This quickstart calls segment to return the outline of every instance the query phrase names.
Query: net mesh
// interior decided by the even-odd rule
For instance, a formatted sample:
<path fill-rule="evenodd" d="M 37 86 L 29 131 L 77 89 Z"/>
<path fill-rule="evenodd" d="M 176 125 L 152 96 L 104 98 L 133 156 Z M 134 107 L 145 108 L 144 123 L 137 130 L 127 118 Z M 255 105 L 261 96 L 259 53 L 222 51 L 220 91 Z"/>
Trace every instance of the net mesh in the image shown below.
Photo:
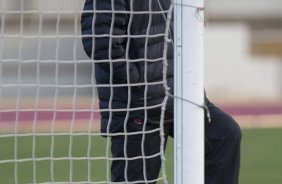
<path fill-rule="evenodd" d="M 108 52 L 109 58 L 103 59 L 95 59 L 93 54 L 91 60 L 86 56 L 81 42 L 82 38 L 86 38 L 90 35 L 82 35 L 80 22 L 85 0 L 0 0 L 1 17 L 0 22 L 0 142 L 0 183 L 111 183 L 111 166 L 113 159 L 111 153 L 111 137 L 101 138 L 110 135 L 114 136 L 125 135 L 125 143 L 129 135 L 140 134 L 144 135 L 148 133 L 144 128 L 139 132 L 117 132 L 113 133 L 109 130 L 105 133 L 100 133 L 100 126 L 101 112 L 108 112 L 110 117 L 108 123 L 111 124 L 112 115 L 116 112 L 128 112 L 124 121 L 125 127 L 129 117 L 129 113 L 133 111 L 161 108 L 160 117 L 160 126 L 150 132 L 159 132 L 161 141 L 160 152 L 146 157 L 144 150 L 145 138 L 140 142 L 142 146 L 142 156 L 130 158 L 125 156 L 125 160 L 142 158 L 143 162 L 144 183 L 148 181 L 145 170 L 146 166 L 145 158 L 158 156 L 162 159 L 162 168 L 160 176 L 153 180 L 166 183 L 164 148 L 164 120 L 169 88 L 166 81 L 167 71 L 167 52 L 168 46 L 171 42 L 170 21 L 172 13 L 172 2 L 167 9 L 151 10 L 152 3 L 157 3 L 162 7 L 163 2 L 159 0 L 150 0 L 144 1 L 149 7 L 148 11 L 120 10 L 97 10 L 94 5 L 92 10 L 86 10 L 89 14 L 109 13 L 113 15 L 123 13 L 128 15 L 128 32 L 124 34 L 114 34 L 115 21 L 112 21 L 109 32 L 97 35 L 93 34 L 89 37 L 98 38 L 108 37 L 111 43 L 116 38 L 126 38 L 129 45 L 130 40 L 144 38 L 144 50 L 143 57 L 133 58 L 129 56 L 129 46 L 125 50 L 125 58 L 111 58 L 112 54 L 111 45 Z M 131 83 L 129 79 L 126 83 L 115 83 L 113 73 L 114 63 L 122 62 L 126 59 L 126 78 L 130 79 L 129 63 L 144 62 L 144 81 Z M 109 83 L 96 83 L 95 78 L 95 64 L 108 62 L 111 73 Z M 138 34 L 128 34 L 133 22 L 133 15 L 142 15 L 150 17 L 145 32 Z M 153 105 L 147 104 L 150 100 L 147 96 L 149 86 L 162 85 L 167 93 L 161 102 Z M 126 108 L 112 108 L 115 87 L 127 87 L 128 99 Z M 146 76 L 148 64 L 163 61 L 163 79 L 158 81 L 149 81 Z M 153 58 L 148 56 L 148 41 L 153 38 L 164 37 L 162 57 Z M 161 14 L 166 22 L 166 28 L 161 32 L 151 34 L 150 29 L 153 14 Z M 97 89 L 102 87 L 110 88 L 109 108 L 100 109 L 98 104 Z M 144 86 L 143 100 L 143 106 L 130 107 L 132 89 L 139 86 Z M 144 112 L 144 125 L 147 121 L 149 115 Z M 134 1 L 128 1 L 131 7 Z M 128 169 L 128 161 L 124 169 Z M 94 43 L 91 49 L 95 50 Z M 125 183 L 138 183 L 128 181 Z M 110 1 L 114 6 L 114 0 Z M 125 171 L 126 181 L 128 177 Z M 93 0 L 95 5 L 97 0 Z"/>

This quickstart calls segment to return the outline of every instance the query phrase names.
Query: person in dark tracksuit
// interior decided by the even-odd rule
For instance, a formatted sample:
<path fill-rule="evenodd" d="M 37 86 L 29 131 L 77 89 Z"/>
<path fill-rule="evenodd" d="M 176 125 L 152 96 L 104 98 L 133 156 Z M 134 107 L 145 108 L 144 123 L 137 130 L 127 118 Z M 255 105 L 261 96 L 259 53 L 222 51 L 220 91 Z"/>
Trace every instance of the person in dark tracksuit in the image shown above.
<path fill-rule="evenodd" d="M 82 42 L 86 53 L 95 63 L 95 75 L 98 88 L 99 105 L 101 110 L 101 131 L 111 137 L 111 149 L 113 160 L 111 168 L 111 182 L 132 183 L 154 183 L 158 176 L 161 165 L 160 150 L 160 121 L 161 105 L 165 96 L 165 90 L 163 84 L 163 61 L 164 43 L 167 11 L 170 5 L 170 0 L 90 0 L 86 0 L 81 18 Z M 205 115 L 205 184 L 238 184 L 240 162 L 240 150 L 241 132 L 239 127 L 233 119 L 214 105 L 205 96 L 205 101 L 211 116 L 211 123 Z M 164 124 L 165 141 L 169 136 L 173 136 L 173 98 L 169 98 L 166 105 Z M 166 81 L 173 95 L 173 46 L 171 42 L 166 50 L 168 66 Z M 173 34 L 173 25 L 170 29 L 171 37 Z M 148 13 L 129 13 L 135 11 Z M 150 38 L 144 37 L 149 32 Z M 112 84 L 107 87 L 101 84 Z M 114 14 L 108 10 L 116 10 Z M 149 10 L 156 13 L 149 14 Z M 97 10 L 94 14 L 92 10 Z"/>

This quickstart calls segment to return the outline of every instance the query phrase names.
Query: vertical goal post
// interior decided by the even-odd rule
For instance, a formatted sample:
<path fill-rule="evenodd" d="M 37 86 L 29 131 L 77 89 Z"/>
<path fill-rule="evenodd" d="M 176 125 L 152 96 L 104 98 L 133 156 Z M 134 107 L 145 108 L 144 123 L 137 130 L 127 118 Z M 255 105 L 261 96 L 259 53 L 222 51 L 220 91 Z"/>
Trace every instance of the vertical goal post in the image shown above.
<path fill-rule="evenodd" d="M 202 107 L 204 103 L 203 70 L 203 41 L 204 21 L 199 20 L 200 16 L 200 11 L 203 10 L 203 0 L 176 0 L 175 11 L 175 34 L 174 38 L 175 48 L 175 67 L 174 74 L 175 90 L 174 90 L 176 98 L 175 99 L 175 126 L 174 149 L 175 153 L 174 182 L 176 184 L 204 184 L 204 111 Z"/>

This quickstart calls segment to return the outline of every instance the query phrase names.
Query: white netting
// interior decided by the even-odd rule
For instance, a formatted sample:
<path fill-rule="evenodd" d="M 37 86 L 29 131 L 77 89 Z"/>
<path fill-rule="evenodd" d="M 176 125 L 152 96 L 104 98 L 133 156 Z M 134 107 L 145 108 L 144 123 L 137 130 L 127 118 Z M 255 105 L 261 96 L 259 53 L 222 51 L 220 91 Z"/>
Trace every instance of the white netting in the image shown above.
<path fill-rule="evenodd" d="M 161 9 L 157 11 L 129 11 L 120 10 L 115 12 L 111 10 L 88 10 L 89 13 L 124 13 L 129 15 L 128 26 L 133 25 L 132 16 L 138 14 L 149 15 L 149 25 L 153 14 L 161 14 L 167 22 L 164 32 L 152 34 L 148 25 L 145 34 L 131 34 L 117 35 L 113 34 L 113 24 L 110 29 L 110 34 L 91 35 L 91 37 L 103 37 L 108 36 L 111 40 L 115 38 L 122 38 L 132 39 L 145 38 L 145 51 L 143 58 L 129 58 L 129 47 L 126 48 L 126 59 L 127 63 L 145 62 L 144 81 L 135 83 L 114 83 L 112 74 L 108 84 L 97 84 L 95 80 L 95 63 L 109 62 L 112 73 L 112 63 L 122 62 L 125 58 L 92 60 L 85 55 L 80 39 L 90 36 L 81 35 L 80 18 L 83 11 L 84 0 L 0 0 L 0 9 L 1 13 L 0 26 L 0 143 L 0 183 L 111 183 L 111 142 L 110 138 L 101 138 L 108 133 L 100 133 L 100 112 L 109 112 L 110 120 L 114 112 L 121 111 L 127 112 L 125 122 L 129 117 L 129 112 L 160 107 L 162 110 L 159 128 L 147 131 L 143 128 L 141 132 L 144 135 L 148 133 L 157 132 L 163 137 L 163 125 L 165 113 L 165 105 L 168 97 L 168 93 L 161 103 L 151 105 L 147 104 L 147 96 L 148 86 L 161 85 L 168 91 L 166 80 L 167 70 L 166 50 L 172 36 L 169 29 L 172 12 L 172 5 L 167 9 Z M 128 98 L 127 108 L 112 109 L 113 87 L 128 87 Z M 153 58 L 147 57 L 147 41 L 153 38 L 164 37 L 163 48 L 164 52 L 160 58 Z M 158 62 L 163 61 L 163 80 L 153 81 L 148 81 L 146 68 L 148 63 Z M 144 86 L 144 107 L 130 107 L 131 87 Z M 107 87 L 111 88 L 109 109 L 99 109 L 96 87 Z M 163 151 L 146 157 L 143 149 L 140 157 L 144 161 L 150 157 L 160 156 L 162 161 L 161 175 L 153 181 L 166 182 L 164 159 Z M 157 2 L 161 8 L 164 4 L 159 0 L 146 0 L 150 10 L 151 4 Z M 115 136 L 122 135 L 133 135 L 139 132 L 126 132 L 122 133 L 111 133 Z M 147 164 L 143 163 L 144 180 L 148 181 L 145 170 Z M 164 148 L 164 137 L 161 138 L 161 145 L 155 145 Z M 149 117 L 145 112 L 144 117 L 144 125 Z M 127 78 L 129 78 L 129 67 L 127 66 Z M 142 149 L 145 141 L 143 137 L 141 143 Z M 137 159 L 138 157 L 129 158 L 125 156 L 126 159 Z M 125 169 L 129 166 L 126 160 Z M 128 1 L 130 7 L 133 1 Z M 128 176 L 125 172 L 126 181 Z M 166 4 L 172 1 L 167 0 Z"/>

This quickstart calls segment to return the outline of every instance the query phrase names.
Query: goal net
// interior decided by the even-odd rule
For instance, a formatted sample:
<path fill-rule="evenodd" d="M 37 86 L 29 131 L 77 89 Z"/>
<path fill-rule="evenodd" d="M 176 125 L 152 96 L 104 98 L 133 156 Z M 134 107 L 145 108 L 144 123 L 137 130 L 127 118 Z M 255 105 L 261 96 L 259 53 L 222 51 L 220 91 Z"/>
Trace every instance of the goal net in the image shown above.
<path fill-rule="evenodd" d="M 115 183 L 168 183 L 173 174 L 173 167 L 166 167 L 164 150 L 169 130 L 172 135 L 173 129 L 165 128 L 172 124 L 173 114 L 173 46 L 180 43 L 173 43 L 173 16 L 175 6 L 183 6 L 171 0 L 142 0 L 141 5 L 139 0 L 0 0 L 0 9 L 1 13 L 0 24 L 0 175 L 0 183 L 112 183 L 114 169 L 111 164 L 122 164 L 119 171 L 124 179 Z M 151 177 L 148 164 L 150 159 L 156 159 L 160 162 L 157 167 L 157 177 Z M 119 146 L 115 143 L 112 138 L 121 138 L 122 156 L 115 156 L 116 152 L 111 151 Z M 132 170 L 135 159 L 138 163 L 136 170 L 141 169 L 142 176 L 135 180 L 131 179 L 136 171 Z M 132 156 L 132 137 L 139 137 L 135 146 L 140 154 Z M 157 135 L 157 144 L 147 148 L 150 142 L 149 138 L 151 134 Z M 195 6 L 188 7 L 193 17 L 198 11 Z M 153 147 L 157 147 L 158 152 L 148 153 Z"/>

